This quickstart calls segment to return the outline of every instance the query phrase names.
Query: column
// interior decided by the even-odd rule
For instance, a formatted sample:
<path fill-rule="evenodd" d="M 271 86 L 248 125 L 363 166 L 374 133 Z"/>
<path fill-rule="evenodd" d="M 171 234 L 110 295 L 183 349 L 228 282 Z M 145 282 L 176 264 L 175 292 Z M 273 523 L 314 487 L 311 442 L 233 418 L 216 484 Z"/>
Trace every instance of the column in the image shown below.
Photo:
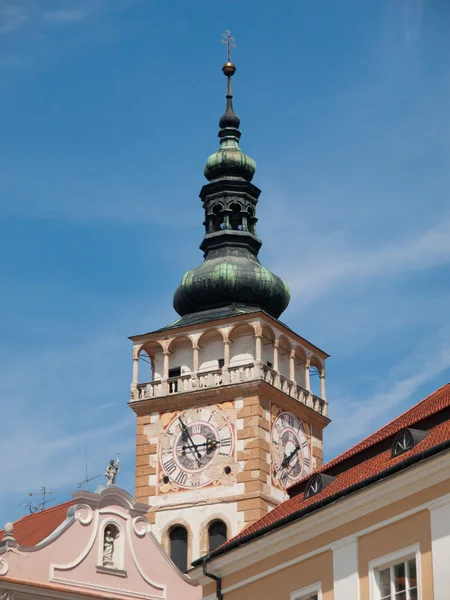
<path fill-rule="evenodd" d="M 261 353 L 262 344 L 261 335 L 255 335 L 255 361 L 257 362 L 261 362 L 261 357 L 262 351 Z"/>
<path fill-rule="evenodd" d="M 230 343 L 229 339 L 225 339 L 227 340 L 224 340 L 224 368 L 227 369 L 228 369 L 229 365 L 230 355 Z"/>
<path fill-rule="evenodd" d="M 274 342 L 273 353 L 273 369 L 278 372 L 279 367 L 278 362 L 278 355 L 279 345 L 279 341 L 277 338 Z"/>
<path fill-rule="evenodd" d="M 308 392 L 311 392 L 310 381 L 310 361 L 308 358 L 305 363 L 305 387 Z"/>
<path fill-rule="evenodd" d="M 253 374 L 254 379 L 259 379 L 264 377 L 263 373 L 261 360 L 262 350 L 262 341 L 260 333 L 255 333 L 255 359 L 254 376 Z"/>
<path fill-rule="evenodd" d="M 434 600 L 448 600 L 450 587 L 450 571 L 449 567 L 450 545 L 450 494 L 441 498 L 429 507 L 431 526 L 431 539 L 433 578 Z"/>
<path fill-rule="evenodd" d="M 133 384 L 136 385 L 137 385 L 138 381 L 139 363 L 139 357 L 133 357 Z"/>
<path fill-rule="evenodd" d="M 193 369 L 194 373 L 197 373 L 199 368 L 199 347 L 197 343 L 196 342 L 193 346 Z"/>
<path fill-rule="evenodd" d="M 358 563 L 358 542 L 356 538 L 351 538 L 346 540 L 345 539 L 337 543 L 332 547 L 333 555 L 334 600 L 359 600 L 359 586 Z"/>
<path fill-rule="evenodd" d="M 290 352 L 289 359 L 289 377 L 291 381 L 295 383 L 295 350 L 291 350 Z"/>
<path fill-rule="evenodd" d="M 320 380 L 321 398 L 324 400 L 326 400 L 326 393 L 325 374 L 325 369 L 322 369 L 320 373 Z"/>
<path fill-rule="evenodd" d="M 163 379 L 167 379 L 169 375 L 169 357 L 170 353 L 169 350 L 163 350 Z"/>

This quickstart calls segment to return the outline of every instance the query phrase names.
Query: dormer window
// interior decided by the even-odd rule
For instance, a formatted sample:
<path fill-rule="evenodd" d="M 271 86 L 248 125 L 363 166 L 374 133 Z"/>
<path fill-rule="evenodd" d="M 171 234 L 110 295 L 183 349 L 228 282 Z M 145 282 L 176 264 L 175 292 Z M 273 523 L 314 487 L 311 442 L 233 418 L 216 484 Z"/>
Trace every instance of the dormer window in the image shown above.
<path fill-rule="evenodd" d="M 392 448 L 392 457 L 400 455 L 412 449 L 416 445 L 422 441 L 428 434 L 428 432 L 410 428 L 408 428 L 399 432 L 394 441 Z"/>
<path fill-rule="evenodd" d="M 309 498 L 318 494 L 328 485 L 336 478 L 327 474 L 317 473 L 312 476 L 307 484 L 304 494 L 305 499 Z"/>

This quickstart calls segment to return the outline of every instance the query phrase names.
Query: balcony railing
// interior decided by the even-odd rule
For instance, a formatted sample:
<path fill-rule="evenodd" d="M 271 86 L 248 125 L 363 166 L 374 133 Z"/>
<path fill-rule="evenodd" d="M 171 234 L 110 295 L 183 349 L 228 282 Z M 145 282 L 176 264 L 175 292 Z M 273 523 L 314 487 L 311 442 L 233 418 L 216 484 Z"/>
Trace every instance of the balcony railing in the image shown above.
<path fill-rule="evenodd" d="M 308 407 L 325 416 L 328 414 L 328 405 L 326 401 L 307 390 L 295 382 L 285 377 L 267 365 L 249 363 L 242 365 L 202 372 L 185 374 L 175 377 L 137 384 L 131 388 L 131 402 L 198 390 L 258 380 L 262 380 Z"/>

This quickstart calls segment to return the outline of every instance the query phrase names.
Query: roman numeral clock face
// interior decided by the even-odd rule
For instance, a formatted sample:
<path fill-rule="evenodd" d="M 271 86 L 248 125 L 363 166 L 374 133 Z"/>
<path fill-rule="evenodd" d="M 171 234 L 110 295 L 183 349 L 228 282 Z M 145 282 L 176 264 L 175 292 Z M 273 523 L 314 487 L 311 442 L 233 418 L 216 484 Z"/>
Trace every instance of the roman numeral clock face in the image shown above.
<path fill-rule="evenodd" d="M 160 463 L 163 473 L 163 483 L 171 482 L 176 486 L 187 489 L 205 486 L 231 472 L 231 466 L 234 447 L 234 433 L 230 424 L 220 409 L 209 407 L 203 407 L 195 409 L 190 409 L 174 417 L 167 427 L 160 445 Z"/>
<path fill-rule="evenodd" d="M 311 465 L 309 442 L 302 422 L 289 412 L 282 412 L 277 417 L 274 422 L 272 429 L 272 440 L 271 449 L 273 470 L 272 471 L 273 478 L 281 487 L 285 489 L 309 474 Z"/>

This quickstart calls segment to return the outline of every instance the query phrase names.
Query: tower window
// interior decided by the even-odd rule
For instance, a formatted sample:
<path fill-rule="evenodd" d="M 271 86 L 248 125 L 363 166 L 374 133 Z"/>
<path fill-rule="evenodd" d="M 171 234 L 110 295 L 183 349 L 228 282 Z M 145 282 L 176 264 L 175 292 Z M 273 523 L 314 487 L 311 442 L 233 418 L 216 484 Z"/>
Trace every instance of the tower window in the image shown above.
<path fill-rule="evenodd" d="M 223 220 L 224 220 L 223 214 L 222 210 L 223 210 L 222 206 L 218 205 L 213 208 L 213 230 L 216 232 L 222 230 L 224 226 Z"/>
<path fill-rule="evenodd" d="M 172 528 L 170 532 L 170 557 L 174 563 L 181 572 L 186 572 L 188 559 L 187 555 L 188 549 L 188 533 L 185 527 L 179 525 Z"/>
<path fill-rule="evenodd" d="M 236 230 L 242 230 L 242 226 L 241 209 L 240 205 L 236 203 L 233 203 L 230 207 L 231 213 L 230 217 L 230 221 L 231 229 Z"/>
<path fill-rule="evenodd" d="M 209 548 L 209 552 L 216 550 L 220 546 L 227 541 L 227 527 L 225 523 L 220 520 L 216 520 L 210 524 L 208 528 Z"/>
<path fill-rule="evenodd" d="M 224 367 L 224 359 L 222 358 L 220 359 L 218 359 L 218 366 L 220 369 Z"/>

